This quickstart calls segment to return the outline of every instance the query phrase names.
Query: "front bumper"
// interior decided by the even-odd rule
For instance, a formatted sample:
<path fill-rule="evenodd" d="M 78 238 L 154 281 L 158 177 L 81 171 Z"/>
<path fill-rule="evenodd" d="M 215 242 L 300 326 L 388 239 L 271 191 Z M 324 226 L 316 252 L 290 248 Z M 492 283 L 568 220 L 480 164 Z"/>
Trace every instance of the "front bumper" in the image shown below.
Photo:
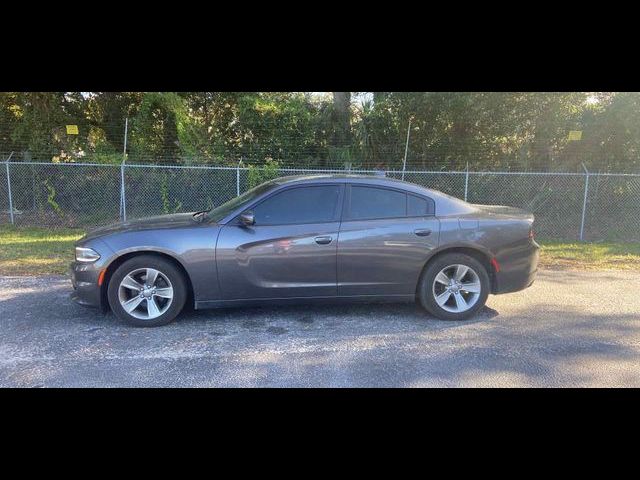
<path fill-rule="evenodd" d="M 500 294 L 518 291 L 525 289 L 532 285 L 535 280 L 538 271 L 539 251 L 539 245 L 532 239 L 525 244 L 515 246 L 501 253 L 496 259 L 500 266 L 500 271 L 495 273 L 493 289 L 493 294 Z"/>
<path fill-rule="evenodd" d="M 77 262 L 71 262 L 69 271 L 71 278 L 71 282 L 74 290 L 70 295 L 70 299 L 83 306 L 103 309 L 105 306 L 102 297 L 101 287 L 98 285 L 98 281 L 101 269 L 97 268 L 95 264 L 85 264 Z"/>

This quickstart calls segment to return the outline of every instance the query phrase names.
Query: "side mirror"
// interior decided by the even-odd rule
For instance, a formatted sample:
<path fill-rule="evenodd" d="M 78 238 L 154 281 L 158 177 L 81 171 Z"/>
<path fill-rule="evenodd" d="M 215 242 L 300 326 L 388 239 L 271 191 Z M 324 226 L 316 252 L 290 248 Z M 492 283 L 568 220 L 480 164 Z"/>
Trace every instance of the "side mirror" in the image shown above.
<path fill-rule="evenodd" d="M 240 213 L 239 218 L 242 224 L 246 226 L 250 226 L 255 224 L 255 220 L 254 213 L 251 211 L 245 211 L 245 212 Z"/>

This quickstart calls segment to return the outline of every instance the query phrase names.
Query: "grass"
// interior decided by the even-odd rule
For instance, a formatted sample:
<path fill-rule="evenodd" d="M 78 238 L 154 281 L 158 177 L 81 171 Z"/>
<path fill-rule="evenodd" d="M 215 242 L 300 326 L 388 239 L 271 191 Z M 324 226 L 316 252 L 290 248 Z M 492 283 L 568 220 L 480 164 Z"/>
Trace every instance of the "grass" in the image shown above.
<path fill-rule="evenodd" d="M 610 269 L 622 269 L 627 270 L 640 268 L 640 242 L 630 243 L 609 242 L 587 243 L 575 243 L 545 240 L 537 240 L 541 246 L 540 267 L 550 269 L 587 269 L 591 270 Z"/>
<path fill-rule="evenodd" d="M 35 227 L 15 227 L 7 225 L 0 225 L 0 275 L 30 275 L 61 274 L 67 271 L 69 262 L 73 261 L 74 253 L 73 243 L 85 233 L 79 229 L 59 229 Z"/>
<path fill-rule="evenodd" d="M 66 272 L 69 264 L 73 259 L 73 243 L 85 233 L 80 229 L 58 229 L 35 227 L 15 227 L 8 225 L 0 225 L 0 275 L 30 275 L 61 274 Z M 575 243 L 546 240 L 538 240 L 541 246 L 540 267 L 550 269 L 632 269 L 640 267 L 640 242 L 632 243 L 616 243 L 612 242 L 594 243 Z"/>

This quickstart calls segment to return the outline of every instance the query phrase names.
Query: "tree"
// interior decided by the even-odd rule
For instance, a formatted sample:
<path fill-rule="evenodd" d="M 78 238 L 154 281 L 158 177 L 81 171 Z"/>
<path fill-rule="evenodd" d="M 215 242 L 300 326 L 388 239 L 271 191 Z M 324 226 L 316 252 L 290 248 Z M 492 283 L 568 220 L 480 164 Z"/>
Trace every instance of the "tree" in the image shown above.
<path fill-rule="evenodd" d="M 144 94 L 139 110 L 132 123 L 131 142 L 134 153 L 139 157 L 162 163 L 183 162 L 182 153 L 192 153 L 192 148 L 194 144 L 194 133 L 192 127 L 192 121 L 185 106 L 183 98 L 174 92 L 150 92 Z"/>
<path fill-rule="evenodd" d="M 138 111 L 144 96 L 143 92 L 91 92 L 87 98 L 87 114 L 91 125 L 95 128 L 99 129 L 104 132 L 104 139 L 109 146 L 116 152 L 122 152 L 124 147 L 124 140 L 125 120 L 128 118 L 134 118 Z"/>
<path fill-rule="evenodd" d="M 592 171 L 638 171 L 640 146 L 640 93 L 588 92 L 373 92 L 364 103 L 352 102 L 354 92 L 330 92 L 323 96 L 291 92 L 2 92 L 0 96 L 0 152 L 15 152 L 13 159 L 113 162 L 121 162 L 124 137 L 124 121 L 129 118 L 129 151 L 132 162 L 153 161 L 236 165 L 239 159 L 259 165 L 275 161 L 289 166 L 310 167 L 342 167 L 346 162 L 355 167 L 371 168 L 382 162 L 389 168 L 401 168 L 404 155 L 407 127 L 411 118 L 407 164 L 410 169 L 461 170 L 468 164 L 473 170 L 580 170 L 582 162 Z M 582 130 L 582 141 L 568 141 L 569 130 Z M 65 128 L 69 124 L 79 125 L 79 135 L 67 135 Z"/>

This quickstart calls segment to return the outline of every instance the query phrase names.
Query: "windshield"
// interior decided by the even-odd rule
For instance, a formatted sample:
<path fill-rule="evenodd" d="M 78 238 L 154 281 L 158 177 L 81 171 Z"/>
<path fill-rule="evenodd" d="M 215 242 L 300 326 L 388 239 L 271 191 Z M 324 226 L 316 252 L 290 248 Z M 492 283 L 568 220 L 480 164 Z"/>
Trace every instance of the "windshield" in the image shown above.
<path fill-rule="evenodd" d="M 213 209 L 207 213 L 207 217 L 214 222 L 218 222 L 238 208 L 245 204 L 249 203 L 254 199 L 274 187 L 274 182 L 267 182 L 251 189 L 239 196 Z"/>

